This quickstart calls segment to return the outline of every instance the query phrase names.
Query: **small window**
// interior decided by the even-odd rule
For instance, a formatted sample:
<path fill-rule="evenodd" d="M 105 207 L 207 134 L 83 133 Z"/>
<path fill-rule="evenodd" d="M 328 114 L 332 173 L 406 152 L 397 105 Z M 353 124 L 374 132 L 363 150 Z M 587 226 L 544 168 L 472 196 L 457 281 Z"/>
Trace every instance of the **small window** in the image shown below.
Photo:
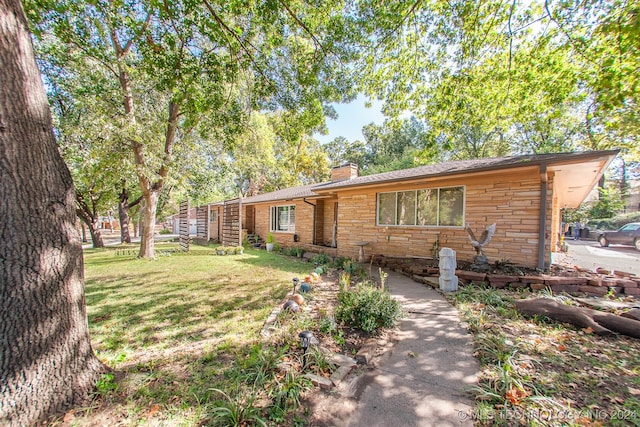
<path fill-rule="evenodd" d="M 217 221 L 217 210 L 210 210 L 210 222 L 212 222 L 212 223 Z"/>
<path fill-rule="evenodd" d="M 272 206 L 270 210 L 270 231 L 295 232 L 295 205 L 289 205 L 285 206 Z"/>

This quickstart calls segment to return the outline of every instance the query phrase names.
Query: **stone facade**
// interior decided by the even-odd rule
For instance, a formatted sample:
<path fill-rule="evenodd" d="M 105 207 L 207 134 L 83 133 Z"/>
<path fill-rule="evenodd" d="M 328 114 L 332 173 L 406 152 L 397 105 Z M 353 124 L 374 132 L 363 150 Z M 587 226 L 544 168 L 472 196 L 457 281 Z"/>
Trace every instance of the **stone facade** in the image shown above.
<path fill-rule="evenodd" d="M 385 188 L 379 191 L 396 191 L 461 185 L 465 187 L 465 206 L 464 219 L 479 236 L 485 227 L 495 222 L 498 226 L 491 241 L 484 249 L 490 261 L 502 260 L 529 267 L 537 267 L 540 211 L 541 182 L 536 168 L 509 173 L 464 177 L 442 181 L 417 182 Z M 414 257 L 432 257 L 437 248 L 450 247 L 456 251 L 460 260 L 472 261 L 475 252 L 463 227 L 376 226 L 377 191 L 360 192 L 354 191 L 339 193 L 338 236 L 338 254 L 356 259 L 359 248 L 355 243 L 366 241 L 370 244 L 365 248 L 368 255 L 376 255 Z M 552 178 L 549 183 L 547 218 L 552 218 Z M 547 221 L 545 236 L 550 239 L 552 221 Z M 550 248 L 545 249 L 545 263 L 550 264 Z"/>
<path fill-rule="evenodd" d="M 297 200 L 255 204 L 254 232 L 264 237 L 269 233 L 270 206 L 296 205 L 296 232 L 271 232 L 280 246 L 309 246 L 314 242 L 320 246 L 329 246 L 332 239 L 335 210 L 337 205 L 337 255 L 357 259 L 359 248 L 355 243 L 368 242 L 365 251 L 367 258 L 372 255 L 419 257 L 431 257 L 439 248 L 450 247 L 456 251 L 460 260 L 472 261 L 475 252 L 463 227 L 378 226 L 376 222 L 378 192 L 398 191 L 453 186 L 465 186 L 464 220 L 479 236 L 485 227 L 495 222 L 498 227 L 491 241 L 484 249 L 490 262 L 500 260 L 536 268 L 538 252 L 541 182 L 537 168 L 525 168 L 516 171 L 477 175 L 421 182 L 401 183 L 376 189 L 362 188 L 339 192 L 337 199 Z M 555 219 L 546 223 L 547 248 L 545 252 L 545 264 L 550 262 L 550 235 Z M 553 177 L 548 182 L 548 205 L 547 218 L 552 218 Z M 316 204 L 316 224 L 314 241 L 314 207 L 308 203 Z M 300 241 L 294 242 L 294 233 Z"/>
<path fill-rule="evenodd" d="M 356 164 L 348 164 L 333 169 L 331 182 L 304 185 L 252 196 L 240 201 L 242 207 L 240 219 L 244 232 L 259 235 L 263 240 L 270 232 L 270 208 L 274 206 L 295 206 L 295 231 L 271 232 L 281 247 L 294 246 L 317 252 L 358 259 L 360 248 L 364 247 L 366 259 L 375 256 L 433 258 L 442 247 L 449 247 L 456 251 L 459 260 L 471 262 L 476 254 L 464 225 L 468 224 L 478 238 L 490 224 L 496 223 L 496 232 L 483 250 L 490 263 L 498 261 L 534 268 L 549 267 L 552 250 L 557 250 L 560 233 L 561 208 L 578 206 L 617 153 L 617 150 L 514 156 L 501 158 L 455 161 L 359 177 Z M 459 214 L 460 196 L 458 191 L 447 192 L 454 195 L 445 216 L 456 219 L 457 226 L 377 225 L 378 194 L 461 186 L 464 190 L 462 221 Z M 388 222 L 394 222 L 393 194 L 384 197 L 384 211 Z M 411 222 L 408 206 L 415 206 L 409 195 L 404 195 L 403 218 Z M 440 192 L 420 194 L 427 199 Z"/>

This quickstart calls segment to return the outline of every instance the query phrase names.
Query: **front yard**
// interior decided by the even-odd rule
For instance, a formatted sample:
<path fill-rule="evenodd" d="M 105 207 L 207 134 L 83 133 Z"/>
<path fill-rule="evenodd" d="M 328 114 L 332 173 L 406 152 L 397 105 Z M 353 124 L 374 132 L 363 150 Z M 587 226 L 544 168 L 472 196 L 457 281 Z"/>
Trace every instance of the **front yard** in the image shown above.
<path fill-rule="evenodd" d="M 214 424 L 216 408 L 235 398 L 234 390 L 244 378 L 238 367 L 255 362 L 261 341 L 259 334 L 267 317 L 291 289 L 291 277 L 307 275 L 310 264 L 261 251 L 248 250 L 244 255 L 216 256 L 213 248 L 194 247 L 190 254 L 175 254 L 159 257 L 156 261 L 139 260 L 131 255 L 116 255 L 116 249 L 90 250 L 85 252 L 86 297 L 89 322 L 93 346 L 100 359 L 113 369 L 113 374 L 105 375 L 98 385 L 98 394 L 90 407 L 67 414 L 62 423 L 102 425 L 187 425 Z M 287 345 L 296 347 L 298 336 L 292 336 Z"/>
<path fill-rule="evenodd" d="M 363 334 L 351 334 L 352 328 L 336 326 L 330 305 L 336 301 L 318 290 L 305 295 L 315 312 L 281 313 L 267 342 L 259 333 L 274 308 L 280 306 L 292 286 L 292 278 L 307 276 L 314 266 L 298 259 L 251 249 L 240 255 L 215 256 L 215 248 L 193 247 L 191 253 L 162 256 L 155 261 L 139 260 L 125 251 L 111 248 L 85 251 L 86 292 L 89 323 L 94 351 L 113 370 L 99 381 L 95 397 L 86 408 L 78 408 L 53 421 L 52 425 L 306 425 L 309 414 L 301 402 L 312 395 L 309 382 L 299 374 L 301 362 L 298 332 L 312 329 L 324 346 L 353 355 Z M 640 425 L 640 340 L 623 337 L 599 337 L 591 332 L 539 318 L 525 319 L 513 308 L 513 299 L 526 296 L 529 292 L 500 290 L 469 285 L 450 297 L 474 336 L 476 356 L 483 365 L 479 384 L 472 392 L 477 401 L 476 412 L 462 416 L 475 418 L 477 425 Z M 324 374 L 333 369 L 321 354 L 309 354 L 315 373 Z M 295 369 L 280 369 L 284 365 Z"/>

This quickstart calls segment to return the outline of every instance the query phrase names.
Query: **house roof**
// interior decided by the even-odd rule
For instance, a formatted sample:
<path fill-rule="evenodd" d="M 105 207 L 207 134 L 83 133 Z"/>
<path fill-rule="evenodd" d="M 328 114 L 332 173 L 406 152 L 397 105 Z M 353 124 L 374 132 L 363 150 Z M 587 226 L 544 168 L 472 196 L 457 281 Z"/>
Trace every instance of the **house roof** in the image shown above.
<path fill-rule="evenodd" d="M 555 164 L 578 163 L 596 158 L 607 157 L 613 158 L 618 153 L 616 149 L 606 151 L 599 151 L 564 153 L 534 154 L 494 158 L 488 158 L 454 161 L 428 165 L 412 168 L 359 177 L 344 181 L 327 183 L 319 185 L 316 190 L 320 191 L 325 190 L 366 185 L 371 184 L 387 183 L 412 179 L 448 175 L 507 169 L 519 167 L 540 165 L 544 164 L 551 165 Z"/>
<path fill-rule="evenodd" d="M 534 154 L 494 158 L 477 159 L 454 161 L 423 166 L 342 180 L 289 188 L 246 198 L 242 202 L 246 204 L 316 197 L 343 189 L 434 177 L 450 176 L 488 171 L 496 171 L 531 166 L 546 165 L 556 172 L 558 181 L 567 194 L 563 201 L 563 206 L 570 207 L 577 207 L 595 184 L 613 158 L 618 154 L 619 150 L 608 150 L 568 153 Z"/>
<path fill-rule="evenodd" d="M 328 183 L 323 183 L 319 184 L 313 184 L 302 186 L 288 188 L 271 192 L 249 197 L 242 200 L 242 204 L 266 202 L 280 200 L 288 200 L 306 198 L 319 196 L 313 190 L 319 186 Z"/>

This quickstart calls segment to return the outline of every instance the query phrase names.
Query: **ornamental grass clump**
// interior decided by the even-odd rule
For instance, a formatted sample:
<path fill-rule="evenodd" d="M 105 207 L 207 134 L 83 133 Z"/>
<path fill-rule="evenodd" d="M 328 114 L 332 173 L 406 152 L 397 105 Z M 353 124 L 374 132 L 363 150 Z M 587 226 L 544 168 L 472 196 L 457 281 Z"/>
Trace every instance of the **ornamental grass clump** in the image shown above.
<path fill-rule="evenodd" d="M 352 288 L 342 288 L 337 296 L 338 302 L 335 313 L 336 320 L 348 326 L 360 329 L 368 333 L 373 333 L 383 328 L 388 328 L 394 326 L 397 320 L 402 317 L 402 310 L 400 305 L 396 300 L 392 299 L 389 293 L 379 289 L 367 283 L 362 283 Z"/>

